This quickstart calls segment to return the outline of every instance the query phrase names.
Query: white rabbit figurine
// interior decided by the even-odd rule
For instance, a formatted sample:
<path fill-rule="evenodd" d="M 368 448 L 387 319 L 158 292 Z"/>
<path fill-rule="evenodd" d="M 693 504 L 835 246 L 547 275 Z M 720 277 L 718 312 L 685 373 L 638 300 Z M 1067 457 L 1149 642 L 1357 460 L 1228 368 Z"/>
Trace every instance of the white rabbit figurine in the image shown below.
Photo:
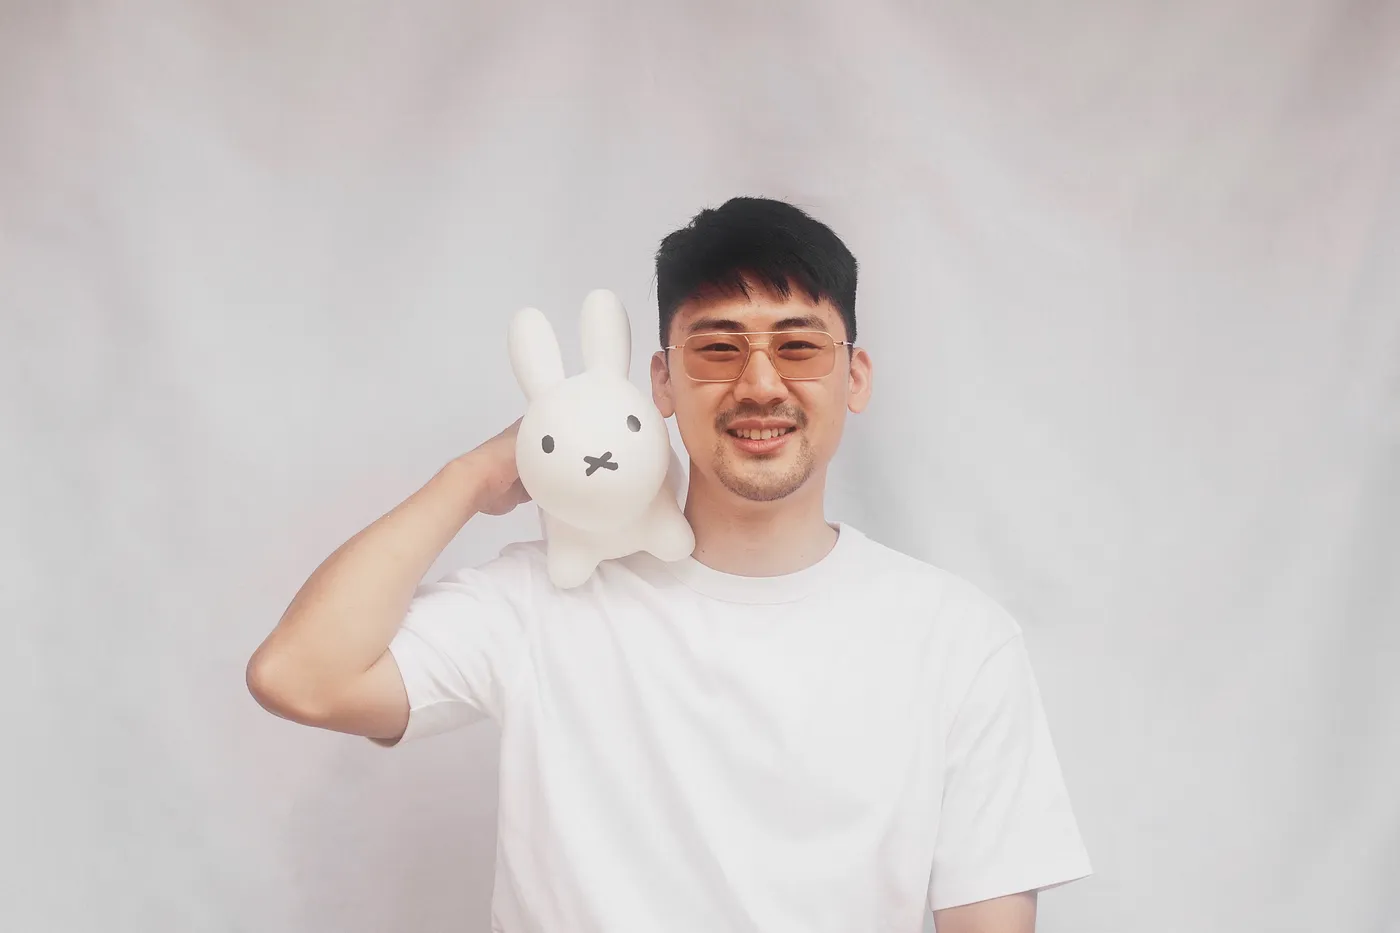
<path fill-rule="evenodd" d="M 598 289 L 587 294 L 581 310 L 581 336 L 585 371 L 566 379 L 558 341 L 552 326 L 540 311 L 529 306 L 517 312 L 510 323 L 508 345 L 513 371 L 528 400 L 518 431 L 515 454 L 521 482 L 539 509 L 546 542 L 549 577 L 557 587 L 570 588 L 586 582 L 601 561 L 645 551 L 668 563 L 691 555 L 695 537 L 678 504 L 683 473 L 663 419 L 653 403 L 628 378 L 631 350 L 631 324 L 621 301 L 610 290 Z"/>

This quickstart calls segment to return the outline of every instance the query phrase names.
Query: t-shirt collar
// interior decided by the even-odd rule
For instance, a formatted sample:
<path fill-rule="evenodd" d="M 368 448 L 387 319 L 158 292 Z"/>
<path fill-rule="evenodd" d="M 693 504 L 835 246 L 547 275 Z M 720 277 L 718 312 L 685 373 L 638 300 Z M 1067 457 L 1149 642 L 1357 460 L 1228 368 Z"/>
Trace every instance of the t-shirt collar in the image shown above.
<path fill-rule="evenodd" d="M 706 596 L 732 602 L 752 604 L 771 604 L 795 601 L 811 594 L 823 583 L 829 583 L 841 568 L 849 562 L 861 534 L 849 525 L 831 522 L 831 527 L 838 532 L 837 541 L 831 550 L 814 564 L 793 573 L 771 576 L 748 576 L 721 572 L 702 563 L 693 557 L 661 564 L 669 574 L 690 588 Z"/>

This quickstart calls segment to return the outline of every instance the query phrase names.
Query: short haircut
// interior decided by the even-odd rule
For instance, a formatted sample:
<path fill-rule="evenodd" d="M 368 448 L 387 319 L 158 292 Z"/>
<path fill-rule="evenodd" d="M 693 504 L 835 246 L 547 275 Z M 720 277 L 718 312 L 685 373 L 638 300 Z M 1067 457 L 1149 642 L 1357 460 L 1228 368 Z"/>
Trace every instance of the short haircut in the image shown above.
<path fill-rule="evenodd" d="M 684 227 L 664 237 L 655 256 L 660 345 L 669 344 L 669 327 L 680 305 L 700 297 L 749 296 L 751 287 L 766 288 L 787 299 L 795 287 L 816 302 L 827 299 L 841 315 L 850 343 L 856 341 L 856 300 L 858 265 L 854 255 L 830 228 L 790 203 L 766 198 L 734 197 L 717 208 L 705 208 Z"/>

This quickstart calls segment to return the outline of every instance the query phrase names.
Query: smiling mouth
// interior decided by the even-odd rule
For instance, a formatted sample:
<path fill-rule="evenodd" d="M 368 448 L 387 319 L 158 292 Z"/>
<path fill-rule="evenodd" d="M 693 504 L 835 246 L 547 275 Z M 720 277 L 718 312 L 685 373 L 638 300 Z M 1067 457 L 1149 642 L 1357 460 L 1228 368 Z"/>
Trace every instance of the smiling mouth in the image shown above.
<path fill-rule="evenodd" d="M 749 440 L 766 440 L 787 435 L 797 429 L 793 426 L 764 429 L 731 429 L 726 432 L 732 437 Z"/>

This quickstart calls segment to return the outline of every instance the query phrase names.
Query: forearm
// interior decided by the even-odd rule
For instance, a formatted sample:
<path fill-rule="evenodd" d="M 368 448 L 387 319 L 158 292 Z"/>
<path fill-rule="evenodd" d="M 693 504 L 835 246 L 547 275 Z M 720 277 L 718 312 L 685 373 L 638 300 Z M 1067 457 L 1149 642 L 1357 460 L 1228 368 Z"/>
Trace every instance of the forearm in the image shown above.
<path fill-rule="evenodd" d="M 250 660 L 247 679 L 261 703 L 270 708 L 300 709 L 315 705 L 317 698 L 334 697 L 346 684 L 364 673 L 382 656 L 401 623 L 415 589 L 441 552 L 478 510 L 483 483 L 469 458 L 463 457 L 450 462 L 413 495 L 339 547 L 305 582 L 276 626 Z"/>

